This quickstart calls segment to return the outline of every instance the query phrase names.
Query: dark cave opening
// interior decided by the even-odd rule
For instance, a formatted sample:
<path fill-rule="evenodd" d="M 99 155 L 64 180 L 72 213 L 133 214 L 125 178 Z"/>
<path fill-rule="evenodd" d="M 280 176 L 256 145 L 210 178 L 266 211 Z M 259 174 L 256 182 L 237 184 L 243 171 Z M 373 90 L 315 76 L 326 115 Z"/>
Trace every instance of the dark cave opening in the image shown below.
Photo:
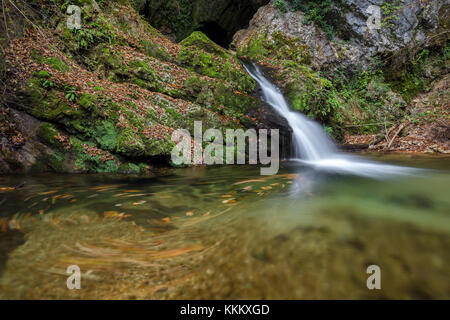
<path fill-rule="evenodd" d="M 251 19 L 260 7 L 268 4 L 270 0 L 169 0 L 146 0 L 140 7 L 139 12 L 144 15 L 151 25 L 174 41 L 179 42 L 186 38 L 194 31 L 200 31 L 204 33 L 212 40 L 216 43 L 225 48 L 229 48 L 235 33 L 239 30 L 247 28 Z"/>
<path fill-rule="evenodd" d="M 227 49 L 232 40 L 232 35 L 231 35 L 223 28 L 217 23 L 214 21 L 208 21 L 203 23 L 201 27 L 200 27 L 195 31 L 200 31 L 206 35 L 213 41 L 217 44 Z"/>
<path fill-rule="evenodd" d="M 234 34 L 239 30 L 247 28 L 251 19 L 252 19 L 258 8 L 268 3 L 270 0 L 231 0 L 227 1 L 212 1 L 207 12 L 213 12 L 212 7 L 217 6 L 217 12 L 206 19 L 198 22 L 199 27 L 196 30 L 204 33 L 213 41 L 223 47 L 228 49 L 233 39 Z"/>

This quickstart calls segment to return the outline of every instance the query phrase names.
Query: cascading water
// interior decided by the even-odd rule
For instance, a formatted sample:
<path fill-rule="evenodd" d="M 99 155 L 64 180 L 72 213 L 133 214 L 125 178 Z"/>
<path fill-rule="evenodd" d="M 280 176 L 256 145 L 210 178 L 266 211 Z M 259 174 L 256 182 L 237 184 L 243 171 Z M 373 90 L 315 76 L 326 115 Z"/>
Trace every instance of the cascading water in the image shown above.
<path fill-rule="evenodd" d="M 258 65 L 254 64 L 244 64 L 245 69 L 259 84 L 263 93 L 264 100 L 270 105 L 283 117 L 287 120 L 293 132 L 294 156 L 292 160 L 300 162 L 318 169 L 332 172 L 379 178 L 391 175 L 398 175 L 411 174 L 414 169 L 389 165 L 380 164 L 372 161 L 368 161 L 362 158 L 341 153 L 319 124 L 300 113 L 291 110 L 285 98 L 278 88 L 267 79 L 263 75 Z"/>

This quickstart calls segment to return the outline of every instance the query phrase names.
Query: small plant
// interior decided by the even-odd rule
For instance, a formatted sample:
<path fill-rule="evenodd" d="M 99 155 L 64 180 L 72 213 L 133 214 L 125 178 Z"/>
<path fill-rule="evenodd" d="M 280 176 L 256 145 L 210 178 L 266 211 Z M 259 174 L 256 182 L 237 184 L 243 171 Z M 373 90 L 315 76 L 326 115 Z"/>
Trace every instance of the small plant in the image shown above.
<path fill-rule="evenodd" d="M 53 81 L 45 79 L 46 80 L 42 80 L 41 83 L 42 87 L 48 89 L 53 88 L 55 85 Z"/>
<path fill-rule="evenodd" d="M 72 86 L 65 86 L 65 97 L 68 101 L 73 102 L 77 101 L 78 95 L 76 92 L 76 88 Z"/>
<path fill-rule="evenodd" d="M 381 6 L 383 17 L 382 22 L 382 26 L 387 27 L 391 27 L 395 26 L 396 21 L 400 19 L 399 12 L 399 11 L 402 7 L 400 1 L 401 0 L 395 0 L 390 2 L 386 2 Z"/>
<path fill-rule="evenodd" d="M 328 39 L 333 39 L 337 32 L 336 27 L 334 27 L 340 23 L 334 17 L 333 10 L 334 12 L 334 5 L 332 0 L 315 1 L 311 0 L 290 0 L 290 10 L 295 11 L 301 10 L 305 15 L 305 24 L 310 24 L 314 22 L 315 24 L 323 29 L 327 35 Z"/>
<path fill-rule="evenodd" d="M 97 21 L 91 21 L 85 23 L 83 29 L 71 29 L 72 34 L 75 38 L 75 41 L 79 50 L 86 50 L 94 46 L 99 43 L 113 43 L 115 38 L 113 30 L 110 27 L 107 21 L 97 18 Z M 93 19 L 89 15 L 85 20 Z"/>
<path fill-rule="evenodd" d="M 285 13 L 287 12 L 287 8 L 286 1 L 284 0 L 275 0 L 274 5 L 274 7 L 281 11 L 281 12 Z"/>

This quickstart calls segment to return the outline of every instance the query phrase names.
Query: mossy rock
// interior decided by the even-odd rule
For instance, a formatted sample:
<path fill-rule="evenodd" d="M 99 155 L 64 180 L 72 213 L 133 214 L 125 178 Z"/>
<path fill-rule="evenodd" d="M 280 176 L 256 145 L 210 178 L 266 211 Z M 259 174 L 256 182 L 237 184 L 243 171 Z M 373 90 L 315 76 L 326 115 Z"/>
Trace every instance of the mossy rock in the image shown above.
<path fill-rule="evenodd" d="M 309 50 L 299 38 L 290 38 L 284 35 L 280 32 L 273 32 L 270 36 L 266 33 L 257 33 L 252 36 L 246 44 L 238 49 L 237 56 L 257 62 L 261 62 L 267 59 L 275 64 L 277 61 L 288 60 L 300 64 L 311 65 L 311 54 Z"/>
<path fill-rule="evenodd" d="M 58 58 L 54 57 L 44 58 L 44 62 L 52 67 L 56 70 L 60 71 L 61 72 L 66 72 L 70 71 L 70 67 L 64 62 Z"/>
<path fill-rule="evenodd" d="M 139 157 L 145 155 L 145 146 L 141 138 L 132 131 L 132 130 L 128 128 L 123 130 L 119 133 L 117 137 L 117 141 L 116 152 L 128 156 Z"/>
<path fill-rule="evenodd" d="M 192 35 L 184 40 L 178 58 L 178 63 L 197 73 L 214 78 L 222 79 L 231 83 L 238 89 L 243 91 L 250 92 L 254 90 L 256 84 L 253 78 L 245 72 L 237 59 L 225 50 L 219 47 L 200 32 L 194 32 Z"/>
<path fill-rule="evenodd" d="M 90 113 L 91 115 L 96 116 L 100 115 L 99 102 L 98 96 L 89 94 L 82 94 L 79 99 L 78 101 L 78 105 L 82 107 L 85 111 Z"/>
<path fill-rule="evenodd" d="M 54 138 L 58 135 L 58 131 L 54 125 L 46 122 L 43 122 L 39 127 L 37 132 L 37 136 L 41 139 L 40 140 L 47 144 L 51 146 L 54 145 L 58 141 Z"/>
<path fill-rule="evenodd" d="M 126 162 L 128 163 L 122 163 L 119 167 L 117 171 L 118 173 L 123 174 L 139 174 L 146 171 L 147 164 L 138 164 L 132 163 Z"/>
<path fill-rule="evenodd" d="M 30 171 L 34 173 L 51 172 L 60 173 L 64 173 L 71 170 L 67 155 L 65 152 L 58 151 L 54 151 L 53 153 L 38 158 L 31 168 Z"/>
<path fill-rule="evenodd" d="M 130 71 L 133 75 L 134 80 L 133 82 L 141 87 L 145 89 L 152 90 L 161 91 L 161 77 L 157 74 L 155 70 L 148 65 L 143 60 L 135 59 L 128 64 Z"/>
<path fill-rule="evenodd" d="M 88 142 L 83 141 L 75 137 L 70 137 L 71 152 L 71 156 L 74 160 L 73 166 L 77 172 L 94 173 L 116 173 L 121 162 L 115 156 L 113 160 L 109 160 L 103 161 L 100 155 L 92 155 L 85 151 L 84 145 L 95 147 L 95 144 Z"/>
<path fill-rule="evenodd" d="M 96 126 L 94 138 L 98 144 L 102 149 L 110 151 L 114 151 L 117 147 L 118 139 L 118 133 L 114 123 L 107 120 L 103 120 L 100 124 Z"/>
<path fill-rule="evenodd" d="M 160 140 L 158 139 L 149 139 L 145 138 L 144 141 L 146 149 L 145 156 L 149 157 L 158 156 L 169 156 L 175 145 L 171 140 L 169 136 L 165 138 Z"/>
<path fill-rule="evenodd" d="M 143 40 L 141 43 L 144 49 L 144 51 L 147 55 L 163 61 L 172 62 L 174 62 L 172 56 L 169 55 L 166 48 L 159 45 L 148 40 Z"/>
<path fill-rule="evenodd" d="M 205 51 L 217 56 L 226 58 L 230 56 L 228 52 L 210 39 L 203 33 L 199 31 L 195 31 L 189 36 L 183 40 L 180 44 L 185 47 L 189 47 L 194 46 Z"/>
<path fill-rule="evenodd" d="M 27 81 L 25 88 L 27 97 L 29 98 L 29 106 L 26 107 L 27 111 L 34 116 L 42 120 L 53 121 L 59 120 L 66 116 L 71 117 L 78 115 L 79 112 L 62 100 L 58 95 L 56 90 L 50 90 L 48 91 L 41 87 L 41 83 L 38 79 L 32 78 Z"/>

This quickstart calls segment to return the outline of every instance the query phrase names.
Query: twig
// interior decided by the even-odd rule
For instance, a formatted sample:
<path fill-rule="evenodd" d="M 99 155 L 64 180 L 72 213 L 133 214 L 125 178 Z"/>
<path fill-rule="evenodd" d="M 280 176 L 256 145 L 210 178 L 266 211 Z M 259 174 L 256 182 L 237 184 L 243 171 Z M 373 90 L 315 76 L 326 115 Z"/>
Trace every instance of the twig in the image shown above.
<path fill-rule="evenodd" d="M 6 13 L 4 3 L 5 0 L 2 0 L 2 9 L 4 21 L 5 26 L 5 30 L 7 38 L 9 43 L 10 39 L 8 28 L 6 17 Z"/>
<path fill-rule="evenodd" d="M 387 128 L 387 124 L 385 120 L 384 124 L 385 132 L 385 137 L 387 142 L 390 143 L 389 137 L 390 129 L 388 132 Z"/>
<path fill-rule="evenodd" d="M 370 126 L 375 126 L 382 125 L 386 123 L 393 123 L 391 122 L 380 122 L 378 123 L 372 123 L 356 125 L 347 125 L 340 128 L 344 128 L 359 127 Z"/>
<path fill-rule="evenodd" d="M 395 139 L 398 135 L 404 128 L 405 127 L 405 123 L 402 123 L 399 127 L 399 128 L 392 138 L 388 145 L 386 149 L 389 150 L 391 146 Z"/>
<path fill-rule="evenodd" d="M 42 34 L 42 33 L 41 29 L 28 18 L 14 3 L 10 0 L 9 0 L 9 4 L 10 2 L 26 20 Z"/>

